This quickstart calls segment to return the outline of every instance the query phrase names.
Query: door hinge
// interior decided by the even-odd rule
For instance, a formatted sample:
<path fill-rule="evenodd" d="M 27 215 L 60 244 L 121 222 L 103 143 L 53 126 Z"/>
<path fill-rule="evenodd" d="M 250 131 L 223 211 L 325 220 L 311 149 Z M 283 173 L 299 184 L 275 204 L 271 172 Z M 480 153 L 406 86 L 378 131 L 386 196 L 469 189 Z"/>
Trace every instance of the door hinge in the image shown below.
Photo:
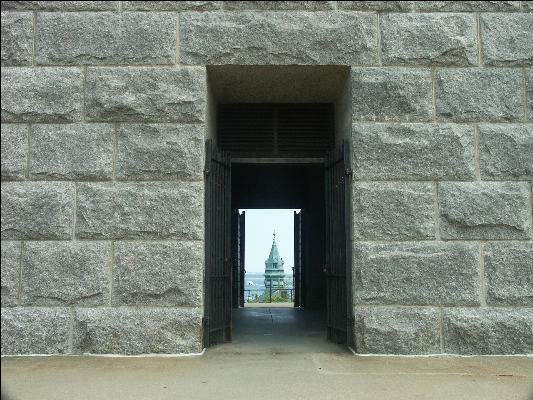
<path fill-rule="evenodd" d="M 353 176 L 353 169 L 349 168 L 347 169 L 345 169 L 345 175 L 347 176 L 351 176 L 349 177 Z"/>
<path fill-rule="evenodd" d="M 209 174 L 210 173 L 209 169 L 205 168 L 203 171 L 205 177 L 207 177 Z"/>

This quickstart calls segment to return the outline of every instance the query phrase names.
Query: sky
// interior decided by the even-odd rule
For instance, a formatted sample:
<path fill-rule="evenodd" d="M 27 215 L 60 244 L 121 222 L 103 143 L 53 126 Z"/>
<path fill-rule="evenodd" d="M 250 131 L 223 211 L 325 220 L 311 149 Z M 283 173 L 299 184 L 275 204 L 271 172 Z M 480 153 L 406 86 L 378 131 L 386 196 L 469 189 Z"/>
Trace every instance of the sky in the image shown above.
<path fill-rule="evenodd" d="M 245 268 L 247 273 L 252 273 L 256 272 L 263 273 L 265 267 L 264 263 L 268 257 L 271 249 L 274 229 L 276 233 L 276 241 L 280 255 L 284 262 L 284 269 L 286 273 L 292 274 L 292 268 L 294 264 L 294 234 L 293 230 L 294 222 L 294 211 L 301 211 L 293 209 L 244 209 L 239 212 L 245 211 Z"/>

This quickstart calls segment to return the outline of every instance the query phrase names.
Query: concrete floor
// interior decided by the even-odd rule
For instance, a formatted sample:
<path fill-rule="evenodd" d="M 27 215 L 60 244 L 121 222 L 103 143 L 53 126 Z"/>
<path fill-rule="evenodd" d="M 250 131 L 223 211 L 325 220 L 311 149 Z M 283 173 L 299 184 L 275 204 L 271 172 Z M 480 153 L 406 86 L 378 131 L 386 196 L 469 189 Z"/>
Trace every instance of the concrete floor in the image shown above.
<path fill-rule="evenodd" d="M 325 341 L 323 314 L 288 308 L 245 308 L 233 313 L 233 342 L 208 349 L 203 356 L 189 357 L 143 357 L 139 358 L 77 357 L 15 357 L 2 359 L 2 389 L 10 399 L 18 400 L 133 399 L 322 399 L 387 400 L 443 399 L 492 400 L 533 400 L 533 357 L 369 357 L 355 356 L 345 348 Z"/>

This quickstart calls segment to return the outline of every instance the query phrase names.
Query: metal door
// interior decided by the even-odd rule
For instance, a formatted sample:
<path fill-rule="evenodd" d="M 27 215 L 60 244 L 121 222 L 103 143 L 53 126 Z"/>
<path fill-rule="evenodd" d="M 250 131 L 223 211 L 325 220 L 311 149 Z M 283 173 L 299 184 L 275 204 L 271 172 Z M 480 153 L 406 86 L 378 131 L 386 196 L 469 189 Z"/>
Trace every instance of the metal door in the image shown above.
<path fill-rule="evenodd" d="M 244 283 L 245 273 L 244 264 L 245 216 L 244 210 L 240 215 L 238 209 L 234 209 L 232 213 L 232 275 L 231 279 L 232 281 L 232 308 L 244 307 Z"/>
<path fill-rule="evenodd" d="M 206 231 L 205 258 L 206 267 L 205 276 L 205 305 L 203 327 L 204 346 L 207 347 L 231 340 L 231 220 L 231 208 L 230 204 L 231 188 L 231 161 L 229 153 L 217 150 L 209 139 L 206 143 L 206 164 L 204 173 L 206 178 L 206 192 L 205 227 Z"/>
<path fill-rule="evenodd" d="M 327 329 L 327 335 L 328 339 L 338 343 L 346 343 L 351 347 L 353 340 L 353 325 L 351 295 L 351 267 L 350 218 L 349 214 L 351 169 L 349 140 L 344 140 L 343 145 L 327 154 L 325 162 L 326 242 L 326 263 L 323 269 L 326 275 Z"/>
<path fill-rule="evenodd" d="M 294 210 L 294 271 L 293 275 L 294 297 L 294 307 L 302 307 L 302 219 L 303 209 L 299 213 Z"/>

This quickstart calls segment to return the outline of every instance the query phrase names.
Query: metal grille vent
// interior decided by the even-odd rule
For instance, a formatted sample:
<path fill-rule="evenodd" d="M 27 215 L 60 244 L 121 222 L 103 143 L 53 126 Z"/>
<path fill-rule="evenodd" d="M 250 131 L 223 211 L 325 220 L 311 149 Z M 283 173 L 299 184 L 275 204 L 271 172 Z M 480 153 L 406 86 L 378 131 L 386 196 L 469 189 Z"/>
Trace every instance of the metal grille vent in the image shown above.
<path fill-rule="evenodd" d="M 218 120 L 218 142 L 221 149 L 231 152 L 233 157 L 323 157 L 334 145 L 334 127 L 333 104 L 309 104 L 231 104 L 219 105 Z"/>

